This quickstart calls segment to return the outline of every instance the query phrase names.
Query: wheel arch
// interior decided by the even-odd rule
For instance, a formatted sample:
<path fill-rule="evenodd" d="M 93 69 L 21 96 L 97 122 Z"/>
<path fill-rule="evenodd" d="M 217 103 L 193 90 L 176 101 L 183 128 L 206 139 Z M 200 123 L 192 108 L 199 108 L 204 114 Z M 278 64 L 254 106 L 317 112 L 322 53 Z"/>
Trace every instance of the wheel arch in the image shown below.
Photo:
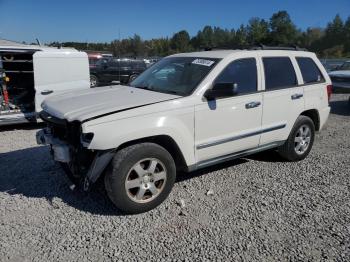
<path fill-rule="evenodd" d="M 320 130 L 320 117 L 319 113 L 317 109 L 311 109 L 303 111 L 300 115 L 306 116 L 310 118 L 313 122 L 315 126 L 315 130 L 318 131 Z"/>
<path fill-rule="evenodd" d="M 157 135 L 153 136 L 145 137 L 125 142 L 118 146 L 119 147 L 115 150 L 117 151 L 129 146 L 136 144 L 148 142 L 154 143 L 159 145 L 166 149 L 174 159 L 177 169 L 181 171 L 186 171 L 188 167 L 183 153 L 178 145 L 174 139 L 168 135 Z"/>

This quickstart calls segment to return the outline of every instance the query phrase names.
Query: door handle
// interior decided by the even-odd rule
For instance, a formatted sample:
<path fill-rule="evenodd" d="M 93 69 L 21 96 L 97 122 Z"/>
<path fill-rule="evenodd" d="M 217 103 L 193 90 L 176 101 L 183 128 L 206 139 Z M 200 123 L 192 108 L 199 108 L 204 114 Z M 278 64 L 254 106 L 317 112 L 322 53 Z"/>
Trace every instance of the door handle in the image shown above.
<path fill-rule="evenodd" d="M 249 109 L 257 107 L 261 105 L 261 102 L 257 101 L 253 101 L 255 102 L 252 102 L 245 104 L 246 109 Z"/>
<path fill-rule="evenodd" d="M 298 94 L 293 94 L 291 97 L 292 101 L 293 100 L 299 99 L 303 97 L 303 94 L 297 93 Z"/>
<path fill-rule="evenodd" d="M 54 92 L 53 90 L 45 90 L 41 91 L 42 96 L 43 95 L 47 95 L 50 94 Z"/>

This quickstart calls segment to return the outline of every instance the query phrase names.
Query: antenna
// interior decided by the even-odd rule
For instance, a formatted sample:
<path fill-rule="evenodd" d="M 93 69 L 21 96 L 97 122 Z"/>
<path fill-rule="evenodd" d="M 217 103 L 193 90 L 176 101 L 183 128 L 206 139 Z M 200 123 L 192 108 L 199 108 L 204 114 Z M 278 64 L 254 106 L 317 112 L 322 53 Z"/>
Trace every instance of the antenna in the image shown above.
<path fill-rule="evenodd" d="M 40 42 L 39 38 L 36 38 L 36 41 L 39 46 L 41 46 L 41 42 Z"/>

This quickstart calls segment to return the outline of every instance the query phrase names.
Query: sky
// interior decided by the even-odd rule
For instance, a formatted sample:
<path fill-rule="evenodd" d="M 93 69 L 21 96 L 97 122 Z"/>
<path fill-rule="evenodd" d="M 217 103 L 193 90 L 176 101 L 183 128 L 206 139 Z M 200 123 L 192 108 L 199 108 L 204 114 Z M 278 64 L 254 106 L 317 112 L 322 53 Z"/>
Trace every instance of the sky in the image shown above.
<path fill-rule="evenodd" d="M 338 14 L 345 20 L 350 14 L 350 0 L 259 0 L 213 0 L 209 1 L 203 0 L 143 0 L 124 0 L 120 1 L 116 0 L 30 0 L 0 0 L 0 38 L 18 41 L 34 42 L 37 37 L 43 43 L 48 43 L 53 41 L 108 42 L 119 37 L 119 31 L 121 38 L 127 38 L 137 34 L 146 39 L 171 36 L 176 32 L 186 29 L 192 37 L 206 25 L 217 26 L 230 29 L 238 28 L 241 23 L 246 24 L 253 17 L 269 19 L 273 13 L 283 9 L 287 11 L 298 28 L 305 29 L 309 27 L 324 27 Z"/>

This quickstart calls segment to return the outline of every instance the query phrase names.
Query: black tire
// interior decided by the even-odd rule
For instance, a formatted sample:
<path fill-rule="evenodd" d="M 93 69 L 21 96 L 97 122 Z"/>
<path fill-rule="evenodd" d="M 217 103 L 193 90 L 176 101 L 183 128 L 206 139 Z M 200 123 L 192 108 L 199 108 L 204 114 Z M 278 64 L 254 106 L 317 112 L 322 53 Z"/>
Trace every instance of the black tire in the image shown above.
<path fill-rule="evenodd" d="M 98 87 L 99 85 L 99 78 L 98 80 L 97 76 L 93 75 L 90 75 L 90 87 L 93 88 Z"/>
<path fill-rule="evenodd" d="M 313 122 L 309 117 L 301 115 L 297 119 L 294 125 L 288 138 L 283 145 L 278 148 L 278 151 L 281 156 L 285 159 L 289 161 L 299 161 L 305 159 L 309 153 L 313 145 L 315 134 L 315 126 Z M 297 153 L 295 140 L 301 127 L 308 127 L 310 131 L 310 140 L 308 143 L 307 147 L 304 152 L 301 152 Z"/>
<path fill-rule="evenodd" d="M 140 144 L 132 145 L 121 150 L 116 153 L 110 165 L 107 170 L 105 177 L 105 187 L 107 194 L 116 207 L 120 210 L 126 213 L 133 214 L 145 212 L 154 208 L 161 204 L 167 197 L 171 191 L 176 179 L 176 167 L 173 159 L 169 152 L 159 145 L 152 143 L 142 143 Z M 134 166 L 143 161 L 145 159 L 157 159 L 165 168 L 166 180 L 160 182 L 163 183 L 158 194 L 153 200 L 138 200 L 141 201 L 149 201 L 144 203 L 140 203 L 130 195 L 131 190 L 126 189 L 127 180 L 131 173 Z M 140 185 L 140 188 L 136 188 L 137 192 L 142 189 Z M 147 193 L 151 193 L 146 190 Z"/>
<path fill-rule="evenodd" d="M 129 78 L 128 84 L 129 83 L 130 83 L 138 77 L 138 74 L 132 74 Z"/>

